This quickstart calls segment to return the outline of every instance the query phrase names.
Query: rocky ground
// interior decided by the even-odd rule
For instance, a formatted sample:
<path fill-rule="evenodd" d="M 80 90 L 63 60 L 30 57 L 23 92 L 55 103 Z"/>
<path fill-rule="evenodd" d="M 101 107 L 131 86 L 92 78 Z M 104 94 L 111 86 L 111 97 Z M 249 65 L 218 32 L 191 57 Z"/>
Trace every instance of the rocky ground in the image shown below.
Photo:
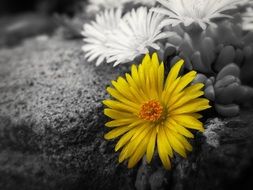
<path fill-rule="evenodd" d="M 102 138 L 106 131 L 104 124 L 107 119 L 102 113 L 103 107 L 101 101 L 106 98 L 105 88 L 109 85 L 111 80 L 129 68 L 125 67 L 120 68 L 112 68 L 110 64 L 97 67 L 86 62 L 81 51 L 82 41 L 66 40 L 56 37 L 39 36 L 25 41 L 16 47 L 0 49 L 0 189 L 38 190 L 57 189 L 69 190 L 84 189 L 114 189 L 127 190 L 133 189 L 144 190 L 152 189 L 193 190 L 214 189 L 221 190 L 236 187 L 243 189 L 251 189 L 253 172 L 253 110 L 243 110 L 240 116 L 229 119 L 213 118 L 206 122 L 206 131 L 203 135 L 197 133 L 197 138 L 192 142 L 194 149 L 187 160 L 175 158 L 172 171 L 165 171 L 160 165 L 156 158 L 152 166 L 147 166 L 144 162 L 129 171 L 124 164 L 117 164 L 117 155 L 113 150 L 114 142 L 107 142 Z"/>

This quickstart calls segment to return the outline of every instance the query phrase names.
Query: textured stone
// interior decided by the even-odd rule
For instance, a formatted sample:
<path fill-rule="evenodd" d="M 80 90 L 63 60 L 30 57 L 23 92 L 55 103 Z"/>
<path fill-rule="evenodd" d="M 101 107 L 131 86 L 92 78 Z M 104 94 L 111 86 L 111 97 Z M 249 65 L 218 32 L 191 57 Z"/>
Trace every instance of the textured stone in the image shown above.
<path fill-rule="evenodd" d="M 235 118 L 220 120 L 216 118 L 208 121 L 206 125 L 206 132 L 203 134 L 207 137 L 200 137 L 194 144 L 194 150 L 187 160 L 178 163 L 173 171 L 173 182 L 175 185 L 170 189 L 177 190 L 189 189 L 200 190 L 210 190 L 214 189 L 218 190 L 237 189 L 252 189 L 253 185 L 253 172 L 252 168 L 253 150 L 253 124 L 252 111 L 242 111 L 240 116 Z"/>
<path fill-rule="evenodd" d="M 117 160 L 118 155 L 114 153 L 112 143 L 106 142 L 103 138 L 105 131 L 104 124 L 106 120 L 102 113 L 103 108 L 101 101 L 106 97 L 105 88 L 121 71 L 108 65 L 97 68 L 93 65 L 85 62 L 81 50 L 82 42 L 72 41 L 66 41 L 62 39 L 52 38 L 48 39 L 40 37 L 26 41 L 22 46 L 10 49 L 1 49 L 0 54 L 0 152 L 0 189 L 82 189 L 86 188 L 95 189 L 113 189 L 123 187 L 120 189 L 131 189 L 134 185 L 132 178 L 134 170 L 129 170 L 122 165 L 118 165 Z"/>

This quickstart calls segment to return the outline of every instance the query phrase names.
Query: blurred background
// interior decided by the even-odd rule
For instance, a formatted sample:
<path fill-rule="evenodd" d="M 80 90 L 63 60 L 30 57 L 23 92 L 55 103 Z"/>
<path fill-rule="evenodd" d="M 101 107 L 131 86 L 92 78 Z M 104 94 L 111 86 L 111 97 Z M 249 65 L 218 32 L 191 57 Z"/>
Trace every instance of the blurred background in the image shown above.
<path fill-rule="evenodd" d="M 50 34 L 56 29 L 59 24 L 56 15 L 65 15 L 71 17 L 79 10 L 82 10 L 86 3 L 86 0 L 25 0 L 21 1 L 15 0 L 0 0 L 0 46 L 12 46 L 18 43 L 23 39 L 29 37 L 41 34 Z"/>
<path fill-rule="evenodd" d="M 81 1 L 79 0 L 71 0 L 73 1 L 65 0 L 25 0 L 21 2 L 17 0 L 1 0 L 0 5 L 0 14 L 1 16 L 17 14 L 21 14 L 27 12 L 34 12 L 47 14 L 51 14 L 55 12 L 65 13 L 69 13 L 69 14 L 73 13 L 73 5 L 74 7 L 76 2 Z"/>

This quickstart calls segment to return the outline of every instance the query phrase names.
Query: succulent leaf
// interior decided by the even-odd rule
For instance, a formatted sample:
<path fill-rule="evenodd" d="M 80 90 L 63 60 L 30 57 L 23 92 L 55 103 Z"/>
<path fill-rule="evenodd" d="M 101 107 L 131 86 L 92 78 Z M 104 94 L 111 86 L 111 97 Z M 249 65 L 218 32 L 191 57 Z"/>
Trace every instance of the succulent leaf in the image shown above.
<path fill-rule="evenodd" d="M 203 74 L 197 74 L 197 75 L 192 83 L 194 84 L 199 83 L 205 83 L 208 78 Z"/>
<path fill-rule="evenodd" d="M 208 73 L 209 71 L 207 67 L 205 66 L 207 65 L 204 65 L 201 57 L 201 53 L 199 51 L 195 51 L 197 52 L 194 52 L 191 58 L 192 64 L 195 70 L 197 70 L 204 73 Z"/>
<path fill-rule="evenodd" d="M 239 79 L 234 76 L 230 75 L 228 75 L 223 78 L 217 81 L 216 80 L 215 88 L 222 88 L 227 86 L 232 83 L 237 82 L 238 82 Z"/>
<path fill-rule="evenodd" d="M 215 101 L 215 93 L 213 85 L 211 85 L 207 87 L 204 91 L 205 94 L 204 94 L 206 98 L 207 98 L 212 101 Z"/>
<path fill-rule="evenodd" d="M 185 61 L 185 67 L 189 70 L 193 70 L 193 67 L 191 62 L 189 58 L 184 52 L 180 52 L 179 57 Z"/>
<path fill-rule="evenodd" d="M 219 104 L 215 104 L 215 110 L 221 115 L 227 117 L 233 117 L 238 115 L 240 111 L 239 105 L 234 104 L 224 105 Z"/>
<path fill-rule="evenodd" d="M 233 76 L 237 77 L 238 79 L 240 76 L 240 68 L 235 64 L 232 63 L 228 65 L 223 68 L 218 74 L 216 78 L 217 81 L 220 80 L 226 76 L 230 75 Z"/>
<path fill-rule="evenodd" d="M 246 47 L 245 47 L 243 51 L 244 55 L 244 63 L 241 69 L 242 75 L 242 81 L 244 81 L 246 83 L 252 83 L 253 81 L 253 75 L 252 77 L 253 69 L 253 47 L 249 46 L 248 46 Z"/>
<path fill-rule="evenodd" d="M 239 90 L 240 92 L 240 93 L 236 99 L 237 102 L 241 103 L 245 103 L 247 101 L 251 101 L 252 103 L 253 97 L 253 88 L 249 86 L 241 85 Z"/>
<path fill-rule="evenodd" d="M 221 91 L 216 93 L 216 101 L 219 103 L 226 104 L 230 104 L 234 102 L 235 102 L 236 99 L 239 95 L 240 97 L 241 92 L 240 91 L 240 87 L 238 83 L 234 82 L 235 83 L 232 83 L 226 87 L 221 89 Z"/>
<path fill-rule="evenodd" d="M 241 66 L 243 62 L 244 57 L 243 52 L 241 49 L 236 49 L 235 56 L 235 58 L 234 62 L 239 66 Z"/>
<path fill-rule="evenodd" d="M 201 55 L 203 62 L 208 70 L 211 71 L 212 69 L 211 67 L 213 62 L 215 59 L 215 46 L 213 40 L 209 37 L 205 37 L 202 42 L 201 45 L 200 51 L 202 56 Z"/>
<path fill-rule="evenodd" d="M 235 56 L 235 49 L 231 46 L 225 46 L 221 51 L 215 64 L 214 67 L 216 71 L 219 71 L 224 67 L 229 64 L 234 62 Z"/>
<path fill-rule="evenodd" d="M 213 85 L 213 81 L 212 80 L 208 78 L 205 82 L 205 86 L 208 87 Z"/>

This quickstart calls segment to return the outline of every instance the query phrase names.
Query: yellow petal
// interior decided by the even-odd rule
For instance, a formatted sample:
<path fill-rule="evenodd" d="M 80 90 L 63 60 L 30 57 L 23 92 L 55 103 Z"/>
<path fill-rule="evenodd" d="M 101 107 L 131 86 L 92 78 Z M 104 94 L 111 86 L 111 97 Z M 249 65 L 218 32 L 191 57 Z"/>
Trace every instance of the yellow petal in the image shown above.
<path fill-rule="evenodd" d="M 130 152 L 132 153 L 134 152 L 133 148 L 132 144 L 133 146 L 133 142 L 131 145 L 131 143 L 136 135 L 139 136 L 146 128 L 146 126 L 144 125 L 140 125 L 142 126 L 137 127 L 135 133 L 133 133 L 133 135 L 130 140 L 130 142 L 127 142 L 129 143 L 125 145 L 121 152 L 119 157 L 119 161 L 120 163 L 124 160 L 131 156 L 130 154 L 129 156 Z"/>
<path fill-rule="evenodd" d="M 189 93 L 191 94 L 187 93 L 177 94 L 180 96 L 178 97 L 176 96 L 172 97 L 172 99 L 175 97 L 175 100 L 171 101 L 171 103 L 169 105 L 169 109 L 170 111 L 175 109 L 181 106 L 182 106 L 190 101 L 195 99 L 205 94 L 204 93 L 203 91 L 195 91 L 197 92 Z"/>
<path fill-rule="evenodd" d="M 109 132 L 103 137 L 108 140 L 111 139 L 116 138 L 121 135 L 130 130 L 133 131 L 135 129 L 137 130 L 139 125 L 143 124 L 144 121 L 141 120 L 137 121 L 136 121 L 126 126 L 118 127 L 117 127 Z M 135 128 L 136 126 L 137 128 L 137 129 Z"/>
<path fill-rule="evenodd" d="M 157 141 L 158 153 L 163 165 L 167 170 L 171 169 L 171 165 L 169 157 L 167 153 L 168 151 L 166 150 L 164 144 L 165 146 L 163 138 L 161 138 L 161 135 L 159 130 Z"/>
<path fill-rule="evenodd" d="M 132 65 L 131 70 L 131 74 L 134 81 L 138 87 L 139 89 L 140 85 L 140 81 L 137 68 L 136 65 Z"/>
<path fill-rule="evenodd" d="M 174 108 L 172 106 L 185 96 L 186 96 L 186 93 L 184 92 L 179 92 L 181 93 L 177 93 L 176 95 L 171 95 L 167 102 L 167 106 L 166 106 L 169 111 L 170 111 Z"/>
<path fill-rule="evenodd" d="M 126 146 L 124 147 L 123 148 L 121 152 L 120 151 L 119 159 L 119 163 L 122 163 L 125 159 L 126 152 L 128 151 L 128 147 Z"/>
<path fill-rule="evenodd" d="M 199 98 L 195 99 L 189 102 L 174 110 L 170 112 L 171 115 L 182 114 L 188 113 L 192 113 L 200 111 L 207 109 L 211 107 L 209 104 L 209 100 L 208 100 L 204 98 Z"/>
<path fill-rule="evenodd" d="M 181 60 L 177 62 L 171 69 L 166 80 L 165 85 L 165 89 L 169 88 L 171 86 L 173 81 L 175 81 L 178 76 L 180 70 L 184 62 L 184 60 Z"/>
<path fill-rule="evenodd" d="M 196 118 L 196 119 L 200 119 L 204 117 L 200 114 L 196 113 L 192 113 L 190 114 L 186 114 L 189 115 Z"/>
<path fill-rule="evenodd" d="M 190 93 L 201 90 L 202 88 L 203 90 L 204 84 L 202 83 L 197 83 L 195 84 L 194 84 L 186 88 L 185 91 L 186 93 Z"/>
<path fill-rule="evenodd" d="M 163 141 L 165 150 L 166 150 L 167 154 L 169 154 L 170 157 L 173 157 L 173 151 L 167 136 L 165 131 L 164 128 L 165 128 L 164 126 L 160 126 L 158 134 L 160 135 L 160 139 Z"/>
<path fill-rule="evenodd" d="M 149 77 L 146 77 L 146 84 L 144 88 L 147 96 L 149 99 L 152 99 L 151 94 L 152 96 L 151 89 L 152 91 L 150 84 L 151 86 L 150 81 L 151 81 Z"/>
<path fill-rule="evenodd" d="M 132 114 L 120 111 L 114 110 L 115 109 L 110 109 L 106 108 L 105 110 L 104 108 L 104 114 L 109 117 L 113 119 L 129 118 L 131 118 L 136 117 Z"/>
<path fill-rule="evenodd" d="M 156 140 L 156 129 L 154 129 L 156 128 L 152 129 L 151 134 L 148 145 L 147 144 L 147 149 L 146 158 L 148 163 L 150 163 L 152 159 L 154 153 Z"/>
<path fill-rule="evenodd" d="M 170 86 L 162 92 L 162 100 L 166 106 L 169 102 L 172 94 L 172 93 L 178 84 L 180 80 L 180 77 L 178 78 L 174 81 L 172 82 L 171 86 Z"/>
<path fill-rule="evenodd" d="M 152 64 L 153 64 L 157 67 L 159 67 L 159 61 L 158 54 L 156 52 L 152 54 Z"/>
<path fill-rule="evenodd" d="M 106 123 L 105 126 L 108 127 L 116 127 L 130 124 L 138 121 L 138 119 L 134 118 L 126 118 L 122 119 L 117 119 Z"/>
<path fill-rule="evenodd" d="M 133 127 L 129 125 L 130 126 L 125 126 L 116 128 L 112 130 L 106 134 L 105 134 L 104 138 L 108 140 L 115 138 L 118 138 L 116 137 L 120 136 L 128 131 Z"/>
<path fill-rule="evenodd" d="M 150 70 L 149 74 L 150 82 L 150 87 L 149 92 L 150 90 L 150 95 L 151 99 L 158 99 L 158 86 L 157 82 L 158 82 L 157 78 L 157 74 L 154 69 L 154 67 L 151 67 Z"/>
<path fill-rule="evenodd" d="M 197 72 L 195 71 L 191 71 L 189 72 L 183 76 L 180 80 L 179 85 L 178 83 L 177 87 L 173 92 L 174 95 L 182 91 L 185 87 L 191 83 L 196 76 Z"/>
<path fill-rule="evenodd" d="M 129 142 L 131 138 L 132 138 L 134 134 L 138 132 L 138 127 L 136 127 L 132 129 L 128 132 L 122 136 L 118 142 L 115 147 L 115 151 L 117 151 L 122 147 L 128 142 Z M 142 124 L 139 122 L 140 123 L 136 123 L 135 126 Z"/>
<path fill-rule="evenodd" d="M 200 90 L 204 87 L 204 84 L 202 83 L 198 83 L 193 85 L 192 85 L 188 87 L 180 93 L 179 93 L 176 95 L 172 96 L 169 102 L 168 108 L 169 106 L 170 110 L 172 110 L 172 105 L 173 105 L 176 103 L 175 107 L 179 107 L 179 104 L 182 105 L 193 99 L 200 97 L 204 92 Z M 174 105 L 173 107 L 174 109 Z"/>
<path fill-rule="evenodd" d="M 126 98 L 118 91 L 110 87 L 108 87 L 107 90 L 108 93 L 116 99 L 121 102 L 125 104 L 138 109 L 139 107 L 140 106 L 136 103 L 135 103 L 134 99 L 128 99 Z M 129 97 L 131 95 L 128 93 L 124 93 L 127 94 L 128 94 Z M 128 95 L 124 95 L 126 96 Z"/>
<path fill-rule="evenodd" d="M 135 97 L 138 102 L 140 103 L 144 102 L 148 100 L 148 98 L 141 89 L 137 90 L 132 87 L 130 87 L 130 90 Z"/>
<path fill-rule="evenodd" d="M 158 71 L 158 93 L 160 97 L 161 95 L 163 90 L 164 78 L 164 64 L 163 63 L 159 66 Z"/>
<path fill-rule="evenodd" d="M 145 89 L 146 85 L 146 78 L 144 70 L 144 66 L 143 65 L 139 65 L 138 70 L 138 75 L 140 80 L 141 90 L 142 88 L 144 92 L 147 93 L 145 90 L 147 89 Z"/>
<path fill-rule="evenodd" d="M 174 151 L 181 155 L 182 157 L 186 158 L 186 153 L 184 147 L 178 139 L 173 135 L 174 133 L 173 131 L 166 127 L 165 126 L 165 131 L 170 144 Z"/>
<path fill-rule="evenodd" d="M 137 85 L 133 79 L 130 74 L 127 73 L 125 74 L 127 82 L 129 83 L 130 87 L 134 87 L 132 88 L 138 89 Z"/>
<path fill-rule="evenodd" d="M 137 134 L 139 135 L 135 137 L 135 136 L 132 137 L 130 141 L 126 146 L 127 146 L 128 150 L 125 155 L 125 159 L 129 158 L 134 153 L 136 149 L 140 144 L 149 132 L 151 129 L 150 127 L 146 127 L 145 125 L 145 129 L 143 131 L 142 130 L 140 134 Z"/>
<path fill-rule="evenodd" d="M 142 61 L 142 65 L 145 65 L 149 63 L 151 59 L 149 54 L 146 54 Z"/>
<path fill-rule="evenodd" d="M 202 132 L 204 132 L 203 123 L 198 120 L 194 117 L 187 115 L 176 115 L 172 117 L 174 118 L 172 119 L 176 120 L 177 124 L 178 122 L 179 124 L 184 126 L 184 127 L 193 129 L 198 130 Z"/>
<path fill-rule="evenodd" d="M 130 87 L 125 80 L 126 79 L 124 79 L 121 77 L 119 77 L 117 81 L 118 82 L 112 81 L 112 84 L 116 89 L 119 93 L 127 99 L 130 100 L 134 100 L 134 98 L 129 89 Z"/>
<path fill-rule="evenodd" d="M 128 164 L 128 168 L 131 168 L 135 166 L 144 155 L 147 149 L 148 140 L 150 139 L 150 134 L 152 133 L 148 132 L 150 133 L 146 135 L 142 141 L 142 143 L 140 143 L 136 150 L 130 158 Z"/>
<path fill-rule="evenodd" d="M 186 138 L 179 134 L 175 133 L 172 134 L 179 140 L 186 150 L 191 151 L 192 151 L 192 147 L 190 143 L 188 142 Z"/>
<path fill-rule="evenodd" d="M 137 115 L 139 113 L 139 109 L 137 109 L 128 105 L 122 103 L 117 101 L 111 100 L 104 100 L 103 103 L 105 105 L 112 109 L 114 109 L 125 112 L 133 113 Z"/>
<path fill-rule="evenodd" d="M 170 124 L 165 126 L 169 127 L 172 131 L 173 129 L 173 128 L 180 134 L 181 134 L 189 138 L 194 138 L 194 135 L 184 127 L 176 122 L 176 121 L 171 118 L 170 117 L 169 122 Z"/>

